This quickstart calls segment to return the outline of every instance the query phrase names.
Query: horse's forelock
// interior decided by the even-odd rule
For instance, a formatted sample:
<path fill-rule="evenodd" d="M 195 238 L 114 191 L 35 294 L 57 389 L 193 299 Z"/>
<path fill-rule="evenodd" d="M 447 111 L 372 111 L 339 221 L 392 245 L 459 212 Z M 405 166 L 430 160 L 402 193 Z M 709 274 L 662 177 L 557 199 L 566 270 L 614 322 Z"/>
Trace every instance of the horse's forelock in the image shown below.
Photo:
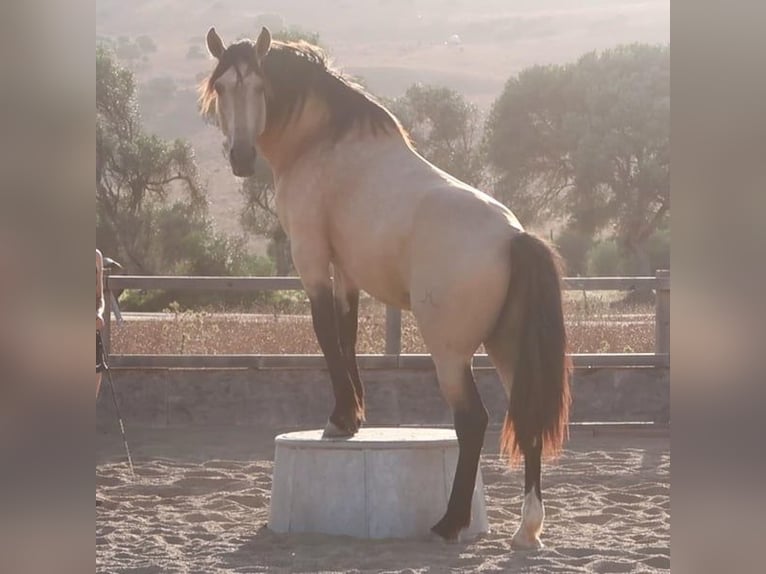
<path fill-rule="evenodd" d="M 227 47 L 218 62 L 210 78 L 211 88 L 213 83 L 219 78 L 230 68 L 241 63 L 245 64 L 250 68 L 258 68 L 258 62 L 255 53 L 255 44 L 250 40 L 242 40 Z"/>

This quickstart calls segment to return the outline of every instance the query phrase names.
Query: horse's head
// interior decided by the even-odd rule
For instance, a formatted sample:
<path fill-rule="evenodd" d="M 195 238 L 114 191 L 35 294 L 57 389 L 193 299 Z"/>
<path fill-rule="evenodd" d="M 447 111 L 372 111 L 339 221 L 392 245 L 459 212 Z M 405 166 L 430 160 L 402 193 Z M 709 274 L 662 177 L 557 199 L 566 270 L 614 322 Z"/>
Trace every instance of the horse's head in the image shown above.
<path fill-rule="evenodd" d="M 271 33 L 264 26 L 255 43 L 248 40 L 240 41 L 226 47 L 214 28 L 210 28 L 206 38 L 207 48 L 211 55 L 217 59 L 216 67 L 204 86 L 202 99 L 204 112 L 217 115 L 218 124 L 225 136 L 225 145 L 234 175 L 240 177 L 249 177 L 254 173 L 256 158 L 256 141 L 265 129 L 266 117 L 265 83 L 261 64 L 271 47 Z"/>

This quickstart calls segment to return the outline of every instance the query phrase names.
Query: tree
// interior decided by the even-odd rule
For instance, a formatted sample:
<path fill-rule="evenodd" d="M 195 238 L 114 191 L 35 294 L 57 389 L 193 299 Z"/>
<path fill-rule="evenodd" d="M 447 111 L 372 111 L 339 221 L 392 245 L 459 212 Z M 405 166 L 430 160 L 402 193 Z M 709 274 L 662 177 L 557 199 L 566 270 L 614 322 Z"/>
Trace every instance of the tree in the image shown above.
<path fill-rule="evenodd" d="M 144 55 L 140 46 L 136 43 L 126 36 L 120 36 L 117 41 L 116 54 L 122 60 L 134 63 Z"/>
<path fill-rule="evenodd" d="M 152 257 L 153 236 L 156 231 L 156 221 L 170 196 L 182 197 L 188 205 L 187 216 L 197 220 L 204 219 L 207 205 L 204 191 L 198 181 L 193 152 L 188 144 L 180 140 L 168 142 L 143 132 L 136 104 L 136 89 L 133 73 L 118 65 L 104 48 L 98 47 L 96 54 L 96 161 L 97 235 L 134 270 L 143 273 L 158 272 L 163 264 L 170 264 L 167 260 Z"/>
<path fill-rule="evenodd" d="M 222 272 L 227 263 L 227 257 L 217 264 L 209 258 L 208 250 L 226 238 L 216 237 L 208 214 L 205 191 L 198 181 L 193 151 L 182 139 L 169 142 L 144 132 L 136 103 L 136 87 L 133 74 L 115 62 L 105 48 L 98 48 L 96 55 L 96 145 L 97 240 L 126 264 L 130 270 L 147 273 L 190 272 Z M 229 239 L 230 253 L 238 253 L 237 241 Z"/>
<path fill-rule="evenodd" d="M 457 91 L 444 87 L 426 86 L 414 83 L 401 97 L 390 102 L 390 109 L 399 119 L 412 138 L 416 148 L 425 158 L 454 176 L 474 186 L 480 186 L 483 176 L 483 161 L 479 151 L 478 140 L 480 133 L 479 111 L 476 106 L 468 102 Z"/>
<path fill-rule="evenodd" d="M 205 53 L 200 45 L 190 45 L 187 51 L 186 58 L 192 60 L 202 60 L 206 58 Z"/>
<path fill-rule="evenodd" d="M 157 47 L 154 41 L 150 36 L 146 35 L 139 35 L 135 40 L 136 45 L 140 48 L 142 52 L 147 53 L 153 53 L 157 51 Z"/>
<path fill-rule="evenodd" d="M 277 40 L 288 42 L 296 42 L 303 41 L 322 47 L 325 51 L 328 48 L 321 43 L 319 33 L 306 30 L 297 26 L 289 26 L 273 33 L 273 38 Z"/>
<path fill-rule="evenodd" d="M 670 208 L 669 94 L 669 50 L 667 46 L 651 46 L 634 44 L 603 52 L 586 54 L 575 63 L 563 66 L 538 66 L 527 69 L 508 81 L 503 92 L 493 106 L 486 125 L 484 150 L 495 177 L 494 193 L 527 220 L 558 216 L 563 217 L 570 228 L 593 237 L 599 231 L 615 236 L 624 255 L 631 259 L 633 272 L 650 275 L 649 240 L 668 221 Z"/>

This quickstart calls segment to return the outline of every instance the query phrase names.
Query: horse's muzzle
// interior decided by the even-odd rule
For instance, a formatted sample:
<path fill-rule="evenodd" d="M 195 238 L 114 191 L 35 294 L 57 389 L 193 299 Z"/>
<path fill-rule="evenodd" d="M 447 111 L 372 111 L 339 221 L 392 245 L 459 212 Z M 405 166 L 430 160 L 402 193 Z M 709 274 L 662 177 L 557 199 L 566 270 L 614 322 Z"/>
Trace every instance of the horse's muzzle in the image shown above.
<path fill-rule="evenodd" d="M 230 152 L 230 161 L 233 173 L 236 177 L 249 177 L 254 174 L 257 155 L 255 148 L 251 146 L 233 146 Z"/>

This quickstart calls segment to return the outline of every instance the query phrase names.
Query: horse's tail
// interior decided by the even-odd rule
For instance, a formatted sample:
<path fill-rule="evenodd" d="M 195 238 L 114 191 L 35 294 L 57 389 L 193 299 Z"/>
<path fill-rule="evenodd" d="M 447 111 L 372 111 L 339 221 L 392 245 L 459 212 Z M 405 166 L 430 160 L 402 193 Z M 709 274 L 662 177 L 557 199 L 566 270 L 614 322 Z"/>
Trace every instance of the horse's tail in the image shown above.
<path fill-rule="evenodd" d="M 568 435 L 571 361 L 567 355 L 567 340 L 563 316 L 561 283 L 562 267 L 560 256 L 546 242 L 528 233 L 521 233 L 513 237 L 511 245 L 511 272 L 507 298 L 499 325 L 511 347 L 510 365 L 512 369 L 510 399 L 501 439 L 501 451 L 512 461 L 522 454 L 527 454 L 542 441 L 542 455 L 556 456 Z"/>

